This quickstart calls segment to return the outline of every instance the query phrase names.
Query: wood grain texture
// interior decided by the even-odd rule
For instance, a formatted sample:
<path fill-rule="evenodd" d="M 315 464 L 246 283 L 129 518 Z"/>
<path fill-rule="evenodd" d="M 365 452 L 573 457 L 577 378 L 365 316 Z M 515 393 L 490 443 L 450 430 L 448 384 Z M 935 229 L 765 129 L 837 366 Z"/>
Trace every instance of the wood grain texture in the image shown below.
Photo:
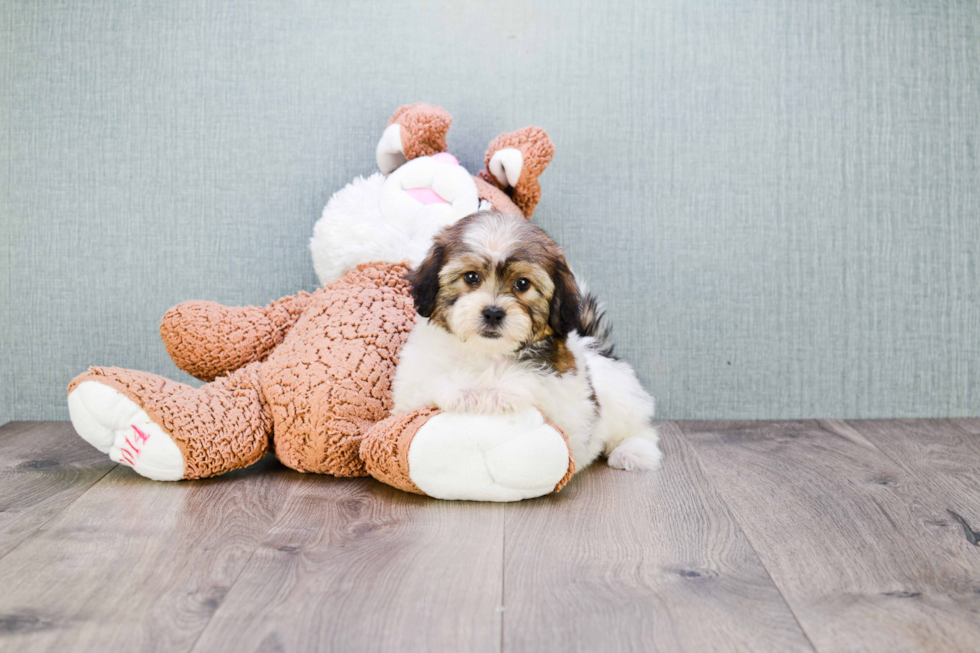
<path fill-rule="evenodd" d="M 601 462 L 578 475 L 560 494 L 516 506 L 508 515 L 506 543 L 504 651 L 812 651 L 794 617 L 674 423 L 662 427 L 666 463 L 659 472 L 632 474 L 609 468 Z"/>
<path fill-rule="evenodd" d="M 287 471 L 270 458 L 251 468 L 213 480 L 175 483 L 151 482 L 120 465 L 21 546 L 0 560 L 3 590 L 0 594 L 0 649 L 23 651 L 189 651 L 273 522 L 299 474 Z"/>
<path fill-rule="evenodd" d="M 967 535 L 980 529 L 976 515 L 980 420 L 668 423 L 663 425 L 665 468 L 652 474 L 629 474 L 599 464 L 577 476 L 560 494 L 517 504 L 442 502 L 400 492 L 366 479 L 341 479 L 290 472 L 270 458 L 249 469 L 206 481 L 155 484 L 109 462 L 74 435 L 69 424 L 9 425 L 0 430 L 0 501 L 15 508 L 0 513 L 0 536 L 23 537 L 0 558 L 0 651 L 391 651 L 976 651 L 980 636 L 980 549 Z"/>
<path fill-rule="evenodd" d="M 49 520 L 67 507 L 114 467 L 114 463 L 76 435 L 69 422 L 12 422 L 0 427 L 0 559 Z"/>
<path fill-rule="evenodd" d="M 850 427 L 862 434 L 915 478 L 918 485 L 926 489 L 931 497 L 945 506 L 948 520 L 938 520 L 932 525 L 948 529 L 955 534 L 961 534 L 968 544 L 980 547 L 980 431 L 975 428 L 980 421 L 952 420 L 868 420 L 832 423 L 839 429 Z M 980 590 L 980 576 L 976 583 Z M 980 548 L 975 552 L 980 556 Z"/>
<path fill-rule="evenodd" d="M 980 436 L 980 418 L 962 418 L 960 419 L 956 419 L 952 421 L 955 426 L 964 430 L 973 435 Z"/>
<path fill-rule="evenodd" d="M 206 653 L 217 650 L 250 651 L 498 651 L 500 646 L 500 613 L 504 515 L 508 505 L 461 502 L 444 502 L 404 493 L 366 479 L 340 479 L 312 476 L 303 478 L 277 522 L 206 629 L 194 650 Z"/>
<path fill-rule="evenodd" d="M 909 472 L 881 452 L 860 433 L 834 422 L 722 422 L 681 424 L 710 476 L 816 648 L 822 651 L 977 651 L 980 633 L 980 554 L 961 535 L 942 523 L 949 522 L 945 502 L 939 501 Z"/>

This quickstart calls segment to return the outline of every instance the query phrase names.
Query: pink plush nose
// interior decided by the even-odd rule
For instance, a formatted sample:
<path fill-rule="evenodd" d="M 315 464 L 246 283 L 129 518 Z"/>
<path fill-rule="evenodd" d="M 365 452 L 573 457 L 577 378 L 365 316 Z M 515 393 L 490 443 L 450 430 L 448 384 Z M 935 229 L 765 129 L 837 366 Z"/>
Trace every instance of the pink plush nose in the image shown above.
<path fill-rule="evenodd" d="M 433 160 L 443 163 L 453 165 L 459 165 L 458 160 L 454 156 L 447 152 L 444 152 L 433 155 Z"/>

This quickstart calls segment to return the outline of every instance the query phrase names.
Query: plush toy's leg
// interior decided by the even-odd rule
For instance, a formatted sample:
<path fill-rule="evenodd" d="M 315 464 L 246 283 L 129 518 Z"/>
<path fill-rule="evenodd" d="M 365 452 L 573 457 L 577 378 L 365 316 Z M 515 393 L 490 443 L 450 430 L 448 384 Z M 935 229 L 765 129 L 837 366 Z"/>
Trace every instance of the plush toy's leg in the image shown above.
<path fill-rule="evenodd" d="M 393 416 L 378 423 L 363 439 L 360 451 L 368 471 L 376 479 L 404 490 L 443 499 L 498 501 L 515 501 L 559 491 L 574 473 L 575 465 L 564 434 L 555 426 L 545 421 L 537 409 L 502 415 L 479 415 L 444 413 L 434 408 L 425 408 Z"/>
<path fill-rule="evenodd" d="M 132 467 L 137 473 L 155 480 L 174 480 L 211 477 L 254 463 L 268 452 L 272 424 L 262 395 L 259 377 L 260 363 L 253 363 L 200 388 L 194 388 L 150 373 L 114 368 L 94 367 L 74 379 L 69 387 L 68 403 L 72 422 L 79 435 L 118 462 Z"/>

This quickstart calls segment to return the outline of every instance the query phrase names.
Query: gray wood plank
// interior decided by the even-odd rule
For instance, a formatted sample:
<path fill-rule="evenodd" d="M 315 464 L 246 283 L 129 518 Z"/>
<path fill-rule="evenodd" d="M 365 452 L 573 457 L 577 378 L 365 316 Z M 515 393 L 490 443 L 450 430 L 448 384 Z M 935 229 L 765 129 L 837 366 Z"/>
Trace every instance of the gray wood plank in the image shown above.
<path fill-rule="evenodd" d="M 10 422 L 0 428 L 0 559 L 12 550 L 48 521 L 68 506 L 117 465 L 79 437 L 68 422 Z"/>
<path fill-rule="evenodd" d="M 311 476 L 305 479 L 211 621 L 194 650 L 204 653 L 220 650 L 255 651 L 498 651 L 500 642 L 503 517 L 510 505 L 440 501 L 401 492 L 366 479 L 337 479 Z"/>
<path fill-rule="evenodd" d="M 965 430 L 974 435 L 980 435 L 980 418 L 956 418 L 958 419 L 951 420 L 957 427 Z"/>
<path fill-rule="evenodd" d="M 875 444 L 878 448 L 915 477 L 918 483 L 946 508 L 948 519 L 937 520 L 931 525 L 963 536 L 968 544 L 980 547 L 980 481 L 980 435 L 972 430 L 980 421 L 952 420 L 865 420 L 833 423 L 837 429 L 853 428 Z M 976 582 L 980 592 L 980 577 Z"/>
<path fill-rule="evenodd" d="M 23 651 L 189 651 L 274 520 L 299 474 L 286 470 L 270 457 L 253 467 L 210 480 L 170 483 L 149 481 L 120 465 L 21 545 L 0 560 L 3 589 L 0 593 L 0 649 Z"/>
<path fill-rule="evenodd" d="M 668 423 L 661 428 L 666 464 L 657 472 L 634 474 L 612 469 L 600 462 L 579 474 L 560 494 L 515 506 L 508 516 L 506 540 L 504 651 L 766 651 L 813 651 L 789 609 L 675 424 Z"/>
<path fill-rule="evenodd" d="M 935 501 L 917 479 L 852 429 L 840 429 L 835 423 L 799 422 L 688 422 L 681 425 L 705 467 L 812 642 L 819 651 L 976 651 L 980 643 L 980 560 L 977 548 L 968 545 L 962 535 L 936 524 L 948 518 L 943 503 Z"/>

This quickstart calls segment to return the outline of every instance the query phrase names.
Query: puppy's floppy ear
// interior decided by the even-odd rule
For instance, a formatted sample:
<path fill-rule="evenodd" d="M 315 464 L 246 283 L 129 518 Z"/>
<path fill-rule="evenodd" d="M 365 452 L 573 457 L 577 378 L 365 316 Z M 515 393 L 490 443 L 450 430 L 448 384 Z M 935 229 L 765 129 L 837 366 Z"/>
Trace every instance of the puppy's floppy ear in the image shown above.
<path fill-rule="evenodd" d="M 444 261 L 446 248 L 444 244 L 437 241 L 433 246 L 421 264 L 408 275 L 408 279 L 411 285 L 411 292 L 417 313 L 422 317 L 427 318 L 431 316 L 435 308 L 440 285 L 439 276 Z"/>
<path fill-rule="evenodd" d="M 559 256 L 553 276 L 554 290 L 550 304 L 549 325 L 556 336 L 560 338 L 566 337 L 570 332 L 579 328 L 580 320 L 580 306 L 581 302 L 580 293 L 574 277 L 563 256 Z"/>

